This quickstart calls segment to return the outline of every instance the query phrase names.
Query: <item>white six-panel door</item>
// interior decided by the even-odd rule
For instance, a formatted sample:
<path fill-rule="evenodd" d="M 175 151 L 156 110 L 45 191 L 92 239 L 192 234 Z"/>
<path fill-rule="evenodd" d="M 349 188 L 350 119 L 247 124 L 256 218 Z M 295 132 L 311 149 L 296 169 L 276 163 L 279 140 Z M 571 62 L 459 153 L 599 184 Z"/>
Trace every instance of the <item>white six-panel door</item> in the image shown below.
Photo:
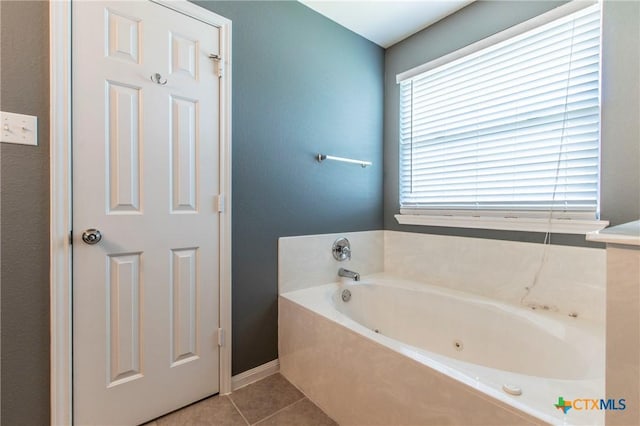
<path fill-rule="evenodd" d="M 216 62 L 208 57 L 219 53 L 219 29 L 154 3 L 139 0 L 128 2 L 77 1 L 72 4 L 73 180 L 73 240 L 74 418 L 76 424 L 139 424 L 219 391 L 219 215 L 216 202 L 219 191 L 219 80 Z M 96 228 L 103 238 L 94 245 L 82 241 L 84 230 Z"/>

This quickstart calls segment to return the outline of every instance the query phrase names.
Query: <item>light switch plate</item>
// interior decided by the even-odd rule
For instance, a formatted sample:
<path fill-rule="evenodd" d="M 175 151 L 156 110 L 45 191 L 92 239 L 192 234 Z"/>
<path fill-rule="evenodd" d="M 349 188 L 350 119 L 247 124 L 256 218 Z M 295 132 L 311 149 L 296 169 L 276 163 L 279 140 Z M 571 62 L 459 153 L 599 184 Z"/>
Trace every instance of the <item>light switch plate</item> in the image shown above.
<path fill-rule="evenodd" d="M 26 115 L 7 112 L 0 112 L 0 142 L 29 145 L 33 145 L 37 146 L 38 142 L 37 133 L 37 117 Z"/>

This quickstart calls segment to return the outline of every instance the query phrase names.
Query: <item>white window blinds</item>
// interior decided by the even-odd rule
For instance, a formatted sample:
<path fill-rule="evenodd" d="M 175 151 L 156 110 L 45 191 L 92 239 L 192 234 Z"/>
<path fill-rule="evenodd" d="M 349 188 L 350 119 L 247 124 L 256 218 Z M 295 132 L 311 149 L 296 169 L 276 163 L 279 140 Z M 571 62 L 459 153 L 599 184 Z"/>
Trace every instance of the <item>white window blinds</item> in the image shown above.
<path fill-rule="evenodd" d="M 599 178 L 599 132 L 600 10 L 597 4 L 400 82 L 400 201 L 402 210 L 467 210 L 586 212 L 592 219 L 597 213 Z"/>

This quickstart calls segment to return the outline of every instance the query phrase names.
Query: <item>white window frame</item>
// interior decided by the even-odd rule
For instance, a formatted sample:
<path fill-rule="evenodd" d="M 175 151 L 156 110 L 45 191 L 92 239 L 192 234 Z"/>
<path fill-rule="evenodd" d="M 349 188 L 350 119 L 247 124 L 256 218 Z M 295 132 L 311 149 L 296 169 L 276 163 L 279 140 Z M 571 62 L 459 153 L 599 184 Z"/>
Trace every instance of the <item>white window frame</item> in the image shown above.
<path fill-rule="evenodd" d="M 593 213 L 570 212 L 572 213 L 541 211 L 537 212 L 527 211 L 456 210 L 408 208 L 400 208 L 400 214 L 395 215 L 397 222 L 404 225 L 414 225 L 507 230 L 518 231 L 581 234 L 600 230 L 608 226 L 609 221 L 593 219 Z M 396 83 L 407 80 L 425 72 L 506 40 L 597 3 L 597 1 L 580 1 L 576 0 L 559 7 L 446 55 L 396 75 Z"/>

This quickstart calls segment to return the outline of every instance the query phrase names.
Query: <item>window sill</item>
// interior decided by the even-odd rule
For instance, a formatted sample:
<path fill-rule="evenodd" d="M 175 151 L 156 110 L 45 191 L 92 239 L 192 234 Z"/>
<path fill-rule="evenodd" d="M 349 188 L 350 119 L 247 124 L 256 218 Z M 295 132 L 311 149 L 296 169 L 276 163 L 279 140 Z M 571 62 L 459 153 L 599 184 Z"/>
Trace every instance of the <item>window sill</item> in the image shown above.
<path fill-rule="evenodd" d="M 463 216 L 451 216 L 396 214 L 395 217 L 398 223 L 404 225 L 414 225 L 448 227 L 486 229 L 532 232 L 546 232 L 572 234 L 585 234 L 603 229 L 610 223 L 608 221 L 596 220 L 566 219 L 531 218 L 493 217 Z"/>

